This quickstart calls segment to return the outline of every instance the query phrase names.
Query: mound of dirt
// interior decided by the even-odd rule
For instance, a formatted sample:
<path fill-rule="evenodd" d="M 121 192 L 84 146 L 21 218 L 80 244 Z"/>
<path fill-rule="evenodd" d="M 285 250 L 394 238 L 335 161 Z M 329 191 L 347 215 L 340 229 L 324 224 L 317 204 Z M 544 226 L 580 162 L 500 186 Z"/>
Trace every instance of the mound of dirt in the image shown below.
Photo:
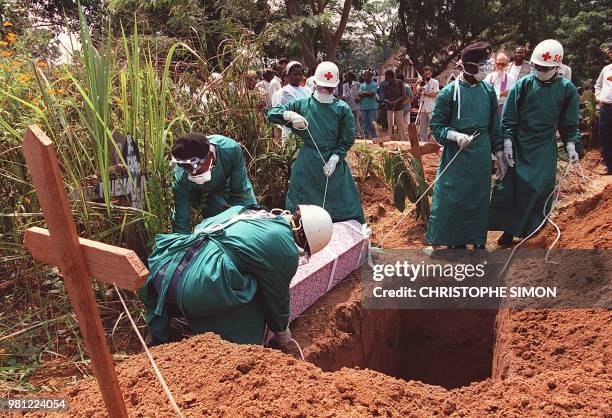
<path fill-rule="evenodd" d="M 225 342 L 212 334 L 203 334 L 184 341 L 154 348 L 154 355 L 180 408 L 186 416 L 241 416 L 256 417 L 267 416 L 290 417 L 324 416 L 335 417 L 360 416 L 392 416 L 401 417 L 442 416 L 518 416 L 547 414 L 557 416 L 602 416 L 609 411 L 606 382 L 595 372 L 576 374 L 565 371 L 548 371 L 532 379 L 514 378 L 503 380 L 489 380 L 452 391 L 414 381 L 402 381 L 371 370 L 345 369 L 332 373 L 324 372 L 310 363 L 300 361 L 276 351 L 256 346 L 241 346 Z M 145 355 L 138 355 L 118 367 L 118 376 L 130 416 L 171 416 L 172 412 L 153 373 Z M 96 382 L 88 379 L 62 394 L 69 396 L 71 416 L 105 416 L 105 410 Z"/>
<path fill-rule="evenodd" d="M 584 200 L 563 208 L 553 217 L 553 221 L 560 226 L 561 236 L 555 248 L 612 248 L 612 183 L 602 191 Z M 545 248 L 551 246 L 557 236 L 556 229 L 549 223 L 542 232 L 532 239 L 524 243 L 526 248 Z"/>

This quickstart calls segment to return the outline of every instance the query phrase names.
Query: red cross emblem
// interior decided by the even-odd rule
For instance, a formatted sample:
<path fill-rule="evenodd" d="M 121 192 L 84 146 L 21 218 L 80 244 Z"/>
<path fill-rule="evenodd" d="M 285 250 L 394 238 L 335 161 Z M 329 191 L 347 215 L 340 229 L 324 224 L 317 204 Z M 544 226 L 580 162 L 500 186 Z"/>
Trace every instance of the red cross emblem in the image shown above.
<path fill-rule="evenodd" d="M 327 72 L 329 73 L 324 74 L 324 76 L 328 81 L 332 79 L 333 79 L 333 74 L 331 72 Z"/>
<path fill-rule="evenodd" d="M 551 59 L 551 56 L 549 52 L 544 53 L 546 54 L 542 54 L 542 57 L 544 61 L 547 61 Z"/>

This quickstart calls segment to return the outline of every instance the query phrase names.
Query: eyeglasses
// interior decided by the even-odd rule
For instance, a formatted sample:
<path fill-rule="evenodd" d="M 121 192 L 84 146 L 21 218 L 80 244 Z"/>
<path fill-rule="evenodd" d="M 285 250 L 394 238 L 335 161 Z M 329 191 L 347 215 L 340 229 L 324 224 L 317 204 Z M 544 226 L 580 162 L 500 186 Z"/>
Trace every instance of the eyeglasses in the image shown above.
<path fill-rule="evenodd" d="M 504 62 L 498 62 L 497 61 L 496 66 L 502 67 L 506 67 L 508 64 Z"/>
<path fill-rule="evenodd" d="M 213 158 L 212 152 L 209 152 L 205 159 L 198 157 L 192 157 L 191 159 L 179 160 L 172 158 L 172 162 L 176 164 L 181 168 L 190 173 L 193 174 L 200 170 L 202 167 L 206 168 L 201 171 L 208 171 L 214 169 L 213 162 Z"/>
<path fill-rule="evenodd" d="M 545 72 L 551 70 L 553 67 L 539 65 L 534 63 L 530 63 L 532 68 L 536 70 L 541 72 Z"/>
<path fill-rule="evenodd" d="M 471 62 L 467 62 L 463 63 L 463 67 L 465 72 L 469 74 L 474 75 L 480 71 L 487 72 L 487 73 L 492 71 L 494 60 L 489 58 L 489 59 L 480 60 L 478 63 Z"/>

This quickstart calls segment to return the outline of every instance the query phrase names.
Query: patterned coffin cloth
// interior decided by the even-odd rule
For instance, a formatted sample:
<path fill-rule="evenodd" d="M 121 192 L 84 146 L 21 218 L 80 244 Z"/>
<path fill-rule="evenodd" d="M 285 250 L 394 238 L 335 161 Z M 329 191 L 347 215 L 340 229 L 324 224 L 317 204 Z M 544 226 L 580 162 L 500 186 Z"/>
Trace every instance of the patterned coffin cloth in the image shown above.
<path fill-rule="evenodd" d="M 369 237 L 362 230 L 362 226 L 357 220 L 333 223 L 333 233 L 330 243 L 322 250 L 310 258 L 309 262 L 299 267 L 290 285 L 291 305 L 291 312 L 290 321 L 292 321 L 336 285 L 359 267 L 367 257 Z"/>

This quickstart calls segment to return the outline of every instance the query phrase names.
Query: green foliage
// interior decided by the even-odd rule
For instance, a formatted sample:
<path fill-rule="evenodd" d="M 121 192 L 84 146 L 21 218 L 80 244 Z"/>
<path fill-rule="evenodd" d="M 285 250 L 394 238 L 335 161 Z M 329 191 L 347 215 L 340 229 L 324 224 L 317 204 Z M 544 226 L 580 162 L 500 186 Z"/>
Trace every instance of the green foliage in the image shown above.
<path fill-rule="evenodd" d="M 373 174 L 383 177 L 384 173 L 383 167 L 380 161 L 384 161 L 388 153 L 387 148 L 379 148 L 373 151 L 365 143 L 356 143 L 352 149 L 357 159 L 356 172 L 356 180 L 360 182 L 365 182 Z"/>
<path fill-rule="evenodd" d="M 606 62 L 605 54 L 599 48 L 602 42 L 612 35 L 612 28 L 609 22 L 609 1 L 603 0 L 584 1 L 580 0 L 517 0 L 503 1 L 477 0 L 429 1 L 399 0 L 399 22 L 393 32 L 393 37 L 407 48 L 407 52 L 419 71 L 426 65 L 433 65 L 434 74 L 440 73 L 453 60 L 457 58 L 464 47 L 477 40 L 485 40 L 495 48 L 505 49 L 512 52 L 517 45 L 528 45 L 528 50 L 544 39 L 555 38 L 563 44 L 566 55 L 564 62 L 573 69 L 574 83 L 579 85 L 585 82 L 591 85 L 593 80 Z"/>
<path fill-rule="evenodd" d="M 391 152 L 384 158 L 383 168 L 385 179 L 392 189 L 395 207 L 402 212 L 406 209 L 406 199 L 413 203 L 417 201 L 427 190 L 428 185 L 424 178 L 423 174 L 415 157 L 408 153 L 410 164 L 406 164 L 406 159 L 399 148 L 397 151 Z M 427 213 L 426 208 L 428 203 L 428 199 L 431 194 L 430 192 L 417 203 L 415 212 L 416 218 L 427 222 Z"/>

